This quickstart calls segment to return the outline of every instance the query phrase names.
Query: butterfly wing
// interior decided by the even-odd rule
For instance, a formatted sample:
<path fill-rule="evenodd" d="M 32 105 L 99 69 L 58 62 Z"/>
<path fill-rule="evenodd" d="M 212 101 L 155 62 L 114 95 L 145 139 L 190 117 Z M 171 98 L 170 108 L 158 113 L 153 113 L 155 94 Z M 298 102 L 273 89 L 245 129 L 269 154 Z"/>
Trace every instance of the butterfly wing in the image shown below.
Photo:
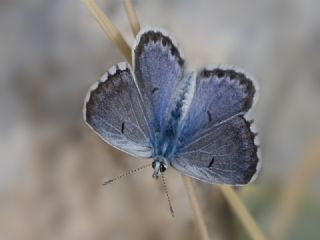
<path fill-rule="evenodd" d="M 126 63 L 120 63 L 113 67 L 102 77 L 100 81 L 94 84 L 90 89 L 87 95 L 84 106 L 84 117 L 89 126 L 104 140 L 115 147 L 134 156 L 141 157 L 152 157 L 153 153 L 152 134 L 144 105 L 130 69 Z"/>
<path fill-rule="evenodd" d="M 196 86 L 197 90 L 196 91 L 185 122 L 181 135 L 188 137 L 193 136 L 200 131 L 199 130 L 203 131 L 239 113 L 247 113 L 254 103 L 254 97 L 256 92 L 256 88 L 252 80 L 249 79 L 245 74 L 231 70 L 233 69 L 224 70 L 220 68 L 216 68 L 211 70 L 205 69 L 198 74 Z"/>
<path fill-rule="evenodd" d="M 255 91 L 256 91 L 252 81 L 243 74 L 230 70 L 224 70 L 220 69 L 208 70 L 204 69 L 198 76 L 197 83 L 197 88 L 193 99 L 181 133 L 174 157 L 171 163 L 173 167 L 185 174 L 209 183 L 221 183 L 233 185 L 238 185 L 245 184 L 253 180 L 257 173 L 259 166 L 259 158 L 256 135 L 253 130 L 252 121 L 246 120 L 245 113 L 252 107 Z"/>
<path fill-rule="evenodd" d="M 161 127 L 163 127 L 170 99 L 174 91 L 176 86 L 183 76 L 183 71 L 184 61 L 179 50 L 176 45 L 174 40 L 163 30 L 157 29 L 145 28 L 138 34 L 136 42 L 133 48 L 133 59 L 134 71 L 139 88 L 146 103 L 150 104 L 155 118 L 154 123 L 155 129 L 159 132 Z"/>
<path fill-rule="evenodd" d="M 254 139 L 255 135 L 250 128 L 250 122 L 245 119 L 242 115 L 238 115 L 205 132 L 200 136 L 192 141 L 185 143 L 185 145 L 179 149 L 171 163 L 174 168 L 185 174 L 206 182 L 213 183 L 219 183 L 235 185 L 245 184 L 253 180 L 256 175 L 259 161 L 258 154 L 258 148 Z"/>

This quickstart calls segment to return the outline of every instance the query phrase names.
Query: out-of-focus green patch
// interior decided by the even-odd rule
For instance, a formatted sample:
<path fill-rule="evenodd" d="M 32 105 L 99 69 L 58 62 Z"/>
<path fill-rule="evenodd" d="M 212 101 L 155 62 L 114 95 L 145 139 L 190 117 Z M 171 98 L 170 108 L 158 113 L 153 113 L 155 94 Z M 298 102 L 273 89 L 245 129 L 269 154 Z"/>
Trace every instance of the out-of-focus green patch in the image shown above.
<path fill-rule="evenodd" d="M 266 235 L 269 228 L 269 224 L 272 217 L 272 213 L 275 208 L 277 199 L 279 198 L 279 190 L 276 186 L 264 187 L 251 185 L 239 190 L 239 193 L 244 203 L 247 207 L 259 226 Z M 244 240 L 250 239 L 246 231 L 241 224 L 237 218 L 236 225 L 238 229 L 238 233 L 239 239 Z"/>
<path fill-rule="evenodd" d="M 292 220 L 292 222 L 288 230 L 286 237 L 286 239 L 290 240 L 313 239 L 320 239 L 320 201 L 310 197 L 308 194 L 302 200 L 295 216 Z"/>
<path fill-rule="evenodd" d="M 274 214 L 277 208 L 278 201 L 282 190 L 275 186 L 263 187 L 258 187 L 254 186 L 245 187 L 245 189 L 240 189 L 239 193 L 244 203 L 248 208 L 250 212 L 253 216 L 257 223 L 268 238 L 271 239 L 269 235 L 269 230 L 273 220 Z M 314 196 L 304 195 L 299 205 L 296 213 L 288 229 L 285 240 L 320 239 L 320 201 L 316 200 Z M 238 219 L 235 220 L 239 238 L 237 239 L 244 240 L 251 239 Z"/>

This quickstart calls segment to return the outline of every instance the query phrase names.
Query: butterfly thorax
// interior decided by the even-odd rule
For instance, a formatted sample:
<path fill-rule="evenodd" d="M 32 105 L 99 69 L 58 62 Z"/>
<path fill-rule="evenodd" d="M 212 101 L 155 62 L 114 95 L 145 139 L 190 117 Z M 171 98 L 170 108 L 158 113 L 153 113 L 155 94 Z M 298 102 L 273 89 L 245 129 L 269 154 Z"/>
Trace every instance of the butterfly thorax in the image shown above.
<path fill-rule="evenodd" d="M 152 167 L 154 170 L 152 177 L 157 179 L 160 175 L 161 173 L 165 172 L 169 164 L 167 159 L 163 157 L 159 157 L 161 156 L 157 157 L 156 157 L 152 163 Z"/>

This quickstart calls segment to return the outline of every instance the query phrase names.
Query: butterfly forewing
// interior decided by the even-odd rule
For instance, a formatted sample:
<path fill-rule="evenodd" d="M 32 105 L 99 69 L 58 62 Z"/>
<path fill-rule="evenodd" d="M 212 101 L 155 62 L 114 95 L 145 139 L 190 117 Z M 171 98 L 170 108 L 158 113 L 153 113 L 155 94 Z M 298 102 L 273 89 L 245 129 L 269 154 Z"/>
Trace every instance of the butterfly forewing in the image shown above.
<path fill-rule="evenodd" d="M 149 121 L 139 92 L 130 69 L 126 63 L 120 63 L 109 70 L 101 79 L 101 80 L 92 86 L 87 95 L 84 108 L 84 116 L 86 121 L 96 133 L 100 135 L 102 139 L 115 147 L 132 155 L 140 157 L 152 157 L 153 153 L 152 140 L 152 130 L 150 130 Z"/>
<path fill-rule="evenodd" d="M 182 133 L 183 136 L 193 136 L 200 131 L 203 131 L 239 113 L 246 113 L 251 107 L 253 105 L 254 95 L 256 91 L 253 82 L 242 73 L 237 72 L 231 69 L 227 70 L 216 68 L 217 69 L 210 70 L 204 69 L 198 74 L 197 81 L 197 89 L 190 108 Z"/>
<path fill-rule="evenodd" d="M 143 96 L 145 102 L 147 102 L 154 113 L 155 119 L 153 123 L 156 131 L 160 131 L 160 128 L 163 127 L 170 99 L 175 90 L 178 81 L 182 80 L 183 74 L 183 69 L 184 61 L 177 47 L 172 39 L 164 30 L 156 29 L 144 29 L 138 35 L 137 40 L 133 48 L 133 55 L 134 71 L 139 88 Z"/>

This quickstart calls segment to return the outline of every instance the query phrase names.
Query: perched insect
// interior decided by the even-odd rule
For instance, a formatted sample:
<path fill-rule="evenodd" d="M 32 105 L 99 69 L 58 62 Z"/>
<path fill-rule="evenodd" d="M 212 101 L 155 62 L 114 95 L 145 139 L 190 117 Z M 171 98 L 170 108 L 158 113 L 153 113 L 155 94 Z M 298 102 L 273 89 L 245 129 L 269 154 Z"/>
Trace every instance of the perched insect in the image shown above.
<path fill-rule="evenodd" d="M 89 126 L 105 141 L 115 147 L 133 156 L 152 159 L 153 177 L 157 178 L 170 166 L 184 174 L 208 183 L 213 183 L 235 185 L 247 184 L 255 179 L 259 170 L 260 164 L 256 134 L 253 129 L 253 121 L 248 117 L 249 111 L 253 106 L 256 89 L 253 81 L 244 74 L 233 69 L 214 68 L 210 69 L 205 68 L 197 72 L 184 73 L 184 60 L 175 42 L 164 30 L 152 28 L 144 28 L 137 36 L 132 51 L 133 69 L 126 63 L 120 63 L 113 67 L 97 82 L 91 86 L 85 100 L 84 109 L 84 117 Z"/>

